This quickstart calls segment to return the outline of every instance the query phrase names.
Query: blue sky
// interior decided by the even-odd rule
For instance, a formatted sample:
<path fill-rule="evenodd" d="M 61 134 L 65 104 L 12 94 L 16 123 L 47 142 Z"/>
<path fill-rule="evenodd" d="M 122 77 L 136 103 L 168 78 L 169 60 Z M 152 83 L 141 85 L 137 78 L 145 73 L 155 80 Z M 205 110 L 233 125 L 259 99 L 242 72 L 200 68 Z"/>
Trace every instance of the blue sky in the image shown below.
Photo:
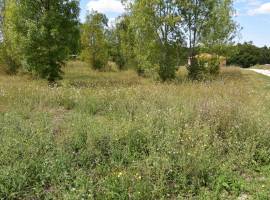
<path fill-rule="evenodd" d="M 253 41 L 256 45 L 261 46 L 265 45 L 270 46 L 270 0 L 235 0 L 234 4 L 236 11 L 236 19 L 243 29 L 241 32 L 241 36 L 240 41 Z M 119 15 L 125 11 L 123 7 L 118 0 L 80 0 L 81 12 L 81 20 L 83 20 L 87 11 L 93 9 L 98 11 L 104 13 L 112 20 Z"/>

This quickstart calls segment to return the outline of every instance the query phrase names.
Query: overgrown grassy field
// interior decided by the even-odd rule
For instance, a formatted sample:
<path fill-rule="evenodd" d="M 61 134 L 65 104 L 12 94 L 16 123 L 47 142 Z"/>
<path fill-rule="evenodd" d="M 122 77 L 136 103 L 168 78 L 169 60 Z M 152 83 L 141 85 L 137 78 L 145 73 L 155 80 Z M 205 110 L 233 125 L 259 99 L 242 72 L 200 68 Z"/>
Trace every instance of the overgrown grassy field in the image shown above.
<path fill-rule="evenodd" d="M 223 69 L 220 77 L 210 82 L 191 82 L 185 79 L 183 71 L 179 72 L 177 81 L 169 83 L 161 83 L 148 79 L 140 78 L 132 71 L 114 73 L 110 72 L 93 72 L 82 63 L 74 62 L 64 69 L 66 75 L 57 87 L 49 87 L 45 81 L 33 80 L 26 76 L 11 76 L 0 75 L 0 199 L 161 199 L 270 199 L 270 78 L 247 71 L 234 68 Z"/>

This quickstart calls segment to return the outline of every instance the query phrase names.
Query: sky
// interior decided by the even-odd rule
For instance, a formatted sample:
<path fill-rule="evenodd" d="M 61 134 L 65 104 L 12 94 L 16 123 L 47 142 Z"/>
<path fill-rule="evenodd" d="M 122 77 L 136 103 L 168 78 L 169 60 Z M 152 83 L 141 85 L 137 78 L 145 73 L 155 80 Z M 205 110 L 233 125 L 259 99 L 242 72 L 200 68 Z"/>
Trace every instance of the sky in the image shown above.
<path fill-rule="evenodd" d="M 259 46 L 263 46 L 265 45 L 270 46 L 270 0 L 235 0 L 234 6 L 236 11 L 235 20 L 239 23 L 242 28 L 241 34 L 239 40 L 238 38 L 236 42 L 253 41 L 255 45 Z M 107 15 L 110 20 L 111 21 L 124 12 L 124 8 L 121 4 L 119 0 L 80 0 L 81 13 L 80 17 L 83 22 L 87 11 L 95 10 L 103 13 Z"/>

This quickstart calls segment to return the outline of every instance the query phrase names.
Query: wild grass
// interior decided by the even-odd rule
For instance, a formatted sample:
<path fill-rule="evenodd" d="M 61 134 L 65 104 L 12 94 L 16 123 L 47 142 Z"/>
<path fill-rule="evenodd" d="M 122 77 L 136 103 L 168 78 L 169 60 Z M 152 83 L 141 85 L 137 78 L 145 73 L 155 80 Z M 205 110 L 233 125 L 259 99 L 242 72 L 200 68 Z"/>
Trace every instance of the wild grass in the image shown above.
<path fill-rule="evenodd" d="M 246 197 L 253 199 L 268 199 L 270 183 L 270 158 L 269 154 L 270 146 L 269 113 L 270 101 L 270 79 L 253 73 L 235 68 L 223 68 L 220 77 L 208 82 L 191 82 L 184 78 L 185 70 L 179 73 L 178 81 L 163 83 L 138 77 L 134 71 L 116 72 L 96 72 L 89 69 L 83 63 L 75 62 L 65 68 L 66 75 L 57 87 L 49 87 L 46 82 L 34 80 L 21 76 L 11 77 L 0 75 L 0 199 L 234 199 Z"/>

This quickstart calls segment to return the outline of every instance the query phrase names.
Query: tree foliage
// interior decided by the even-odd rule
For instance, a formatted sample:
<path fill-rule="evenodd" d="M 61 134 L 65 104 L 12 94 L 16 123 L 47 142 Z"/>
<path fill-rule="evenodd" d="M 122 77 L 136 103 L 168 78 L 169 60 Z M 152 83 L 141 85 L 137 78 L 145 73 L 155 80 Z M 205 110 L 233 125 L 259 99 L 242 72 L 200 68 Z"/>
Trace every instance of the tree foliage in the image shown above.
<path fill-rule="evenodd" d="M 189 56 L 192 62 L 189 68 L 190 76 L 196 78 L 197 73 L 202 73 L 195 63 L 198 63 L 195 56 L 199 53 L 198 50 L 202 48 L 207 49 L 209 53 L 213 52 L 223 54 L 225 50 L 224 47 L 232 42 L 238 27 L 233 18 L 234 9 L 232 0 L 207 0 L 203 1 L 199 0 L 177 0 L 173 1 L 167 0 L 135 0 L 131 1 L 124 1 L 131 15 L 131 25 L 135 31 L 135 41 L 134 50 L 138 65 L 138 70 L 143 71 L 157 67 L 162 80 L 172 79 L 175 74 L 175 68 L 179 62 L 180 55 L 185 53 L 180 51 L 187 46 L 189 50 Z"/>
<path fill-rule="evenodd" d="M 108 18 L 103 14 L 93 11 L 87 15 L 85 23 L 80 26 L 78 21 L 79 9 L 79 0 L 36 0 L 6 0 L 5 11 L 0 17 L 3 27 L 2 35 L 3 39 L 1 56 L 11 72 L 15 72 L 20 67 L 50 81 L 61 78 L 61 67 L 69 54 L 81 53 L 81 58 L 89 63 L 94 69 L 103 70 L 111 61 L 115 63 L 122 69 L 135 66 L 139 74 L 157 74 L 163 81 L 175 78 L 177 66 L 185 64 L 189 57 L 192 63 L 188 67 L 190 78 L 198 79 L 198 75 L 208 71 L 204 66 L 213 65 L 218 66 L 215 61 L 201 65 L 196 56 L 203 52 L 213 54 L 217 57 L 221 55 L 228 55 L 229 47 L 233 45 L 233 40 L 239 27 L 233 19 L 233 0 L 144 0 L 122 0 L 126 7 L 127 12 L 117 19 L 113 26 L 108 26 Z M 263 56 L 267 60 L 267 51 L 265 50 Z M 79 41 L 79 31 L 81 27 L 81 38 Z M 5 1 L 0 0 L 0 4 Z M 4 7 L 0 5 L 0 9 Z"/>
<path fill-rule="evenodd" d="M 113 61 L 117 63 L 120 69 L 124 69 L 131 68 L 136 66 L 135 55 L 134 51 L 135 39 L 135 34 L 134 30 L 131 26 L 131 19 L 130 15 L 126 14 L 123 14 L 123 15 L 117 18 L 114 26 L 110 28 L 110 37 L 109 39 L 110 51 L 109 53 Z"/>
<path fill-rule="evenodd" d="M 181 19 L 177 10 L 175 1 L 163 0 L 138 0 L 130 4 L 131 20 L 131 24 L 132 28 L 136 30 L 135 33 L 135 41 L 134 50 L 135 54 L 138 64 L 138 71 L 143 72 L 147 70 L 150 70 L 156 67 L 158 70 L 159 75 L 162 80 L 172 79 L 175 75 L 176 65 L 177 65 L 174 58 L 177 57 L 176 51 L 178 47 L 183 44 L 182 30 L 180 28 Z"/>
<path fill-rule="evenodd" d="M 266 47 L 266 46 L 261 48 L 257 47 L 251 42 L 246 42 L 242 44 L 237 44 L 236 46 L 232 46 L 230 50 L 234 52 L 229 58 L 228 61 L 229 64 L 236 65 L 246 68 L 253 66 L 257 64 L 270 64 L 270 48 Z"/>
<path fill-rule="evenodd" d="M 7 57 L 11 57 L 14 62 L 17 66 L 21 66 L 28 71 L 34 74 L 53 82 L 57 79 L 61 78 L 61 68 L 68 56 L 78 43 L 79 31 L 78 27 L 79 5 L 79 1 L 75 0 L 56 0 L 52 1 L 48 0 L 41 1 L 23 0 L 10 0 L 6 2 L 6 6 L 4 24 L 4 40 Z"/>
<path fill-rule="evenodd" d="M 16 73 L 19 67 L 21 66 L 23 58 L 23 52 L 21 52 L 22 48 L 21 43 L 22 45 L 22 39 L 16 28 L 17 27 L 19 26 L 19 9 L 16 1 L 14 0 L 10 0 L 6 1 L 2 1 L 5 3 L 2 11 L 2 33 L 1 31 L 2 38 L 2 42 L 0 56 L 1 62 L 5 69 L 5 70 L 8 74 L 12 74 Z"/>
<path fill-rule="evenodd" d="M 107 32 L 108 22 L 108 18 L 103 14 L 96 12 L 93 11 L 87 16 L 86 21 L 82 26 L 82 33 L 81 40 L 82 52 L 81 56 L 83 60 L 87 61 L 94 69 L 101 70 L 105 68 L 107 64 L 109 59 L 108 48 L 108 44 L 106 36 Z"/>
<path fill-rule="evenodd" d="M 183 18 L 183 29 L 188 42 L 189 50 L 189 56 L 192 63 L 188 67 L 190 77 L 196 79 L 198 75 L 203 72 L 197 66 L 196 54 L 199 54 L 198 50 L 202 48 L 207 49 L 208 53 L 223 54 L 226 49 L 223 48 L 232 42 L 238 29 L 238 26 L 233 19 L 234 8 L 233 7 L 233 0 L 207 0 L 203 1 L 199 0 L 178 0 L 179 10 L 181 10 L 181 15 Z"/>

